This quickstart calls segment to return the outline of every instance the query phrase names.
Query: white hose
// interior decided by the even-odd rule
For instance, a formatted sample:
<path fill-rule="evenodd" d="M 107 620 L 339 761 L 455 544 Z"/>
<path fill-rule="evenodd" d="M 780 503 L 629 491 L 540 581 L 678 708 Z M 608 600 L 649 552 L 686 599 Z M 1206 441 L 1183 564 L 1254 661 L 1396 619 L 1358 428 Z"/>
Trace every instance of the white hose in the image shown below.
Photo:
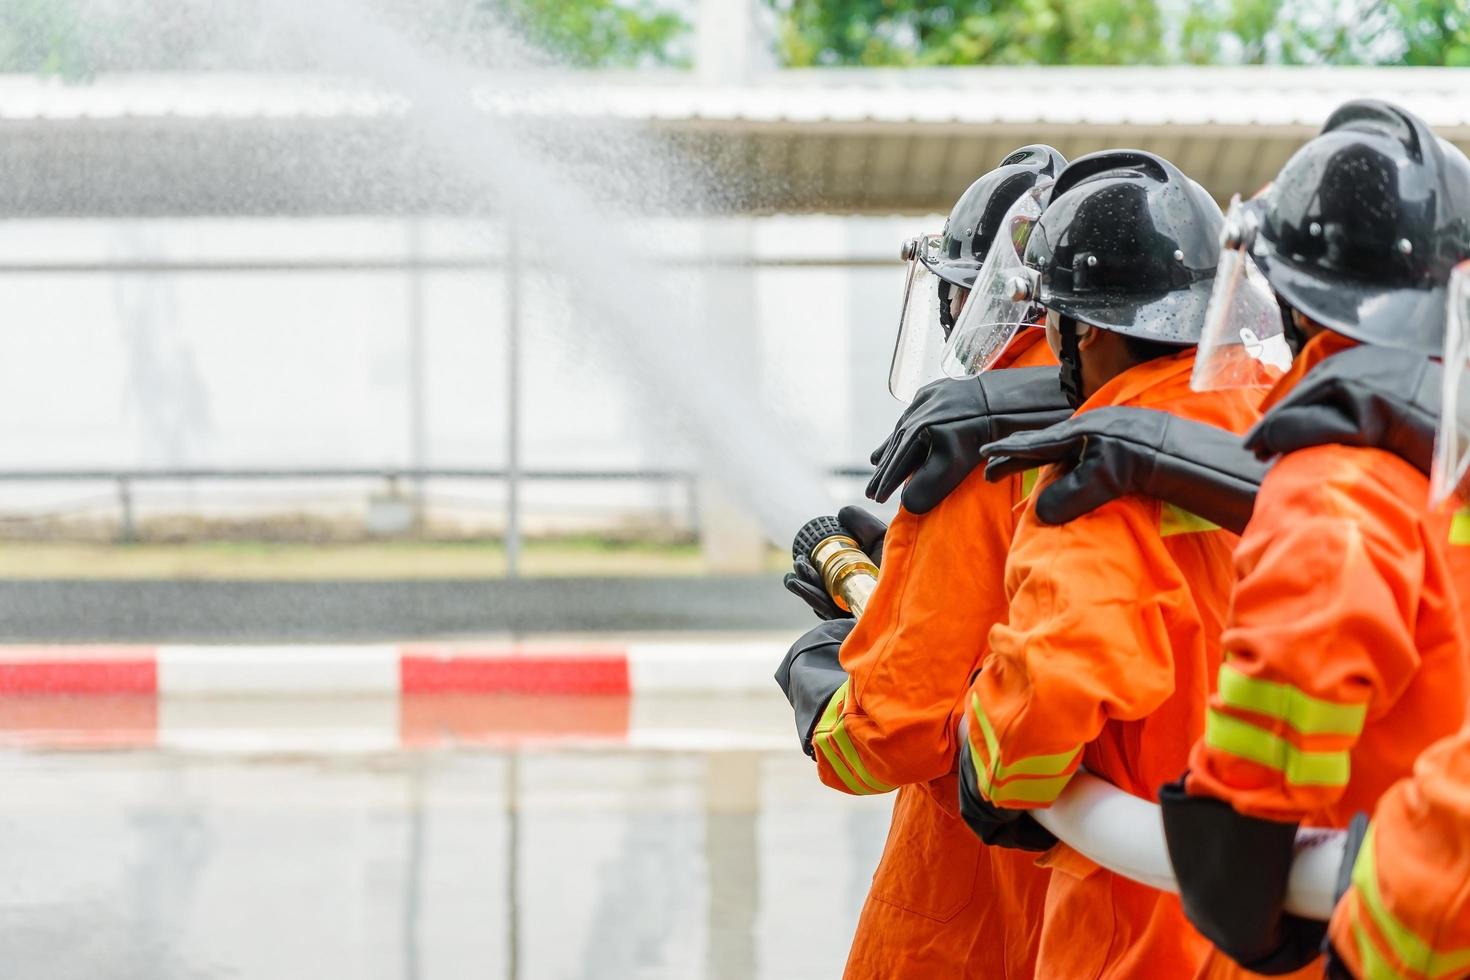
<path fill-rule="evenodd" d="M 1178 889 L 1165 842 L 1160 808 L 1088 773 L 1079 771 L 1050 808 L 1030 811 L 1035 819 L 1070 847 L 1106 869 L 1159 890 L 1177 893 Z M 1287 911 L 1306 918 L 1325 920 L 1331 917 L 1338 871 L 1344 852 L 1345 832 L 1306 828 L 1298 833 L 1285 907 Z"/>

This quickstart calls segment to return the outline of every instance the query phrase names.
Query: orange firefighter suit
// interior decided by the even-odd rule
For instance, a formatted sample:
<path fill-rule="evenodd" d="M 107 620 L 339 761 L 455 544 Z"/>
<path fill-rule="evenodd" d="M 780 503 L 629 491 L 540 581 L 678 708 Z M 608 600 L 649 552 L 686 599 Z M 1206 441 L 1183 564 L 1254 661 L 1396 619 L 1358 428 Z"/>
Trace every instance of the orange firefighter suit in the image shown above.
<path fill-rule="evenodd" d="M 1372 448 L 1323 445 L 1290 453 L 1276 462 L 1265 478 L 1236 555 L 1236 577 L 1230 617 L 1222 638 L 1225 652 L 1203 737 L 1192 750 L 1187 792 L 1224 799 L 1244 816 L 1343 828 L 1357 811 L 1371 812 L 1390 785 L 1409 774 L 1417 757 L 1432 743 L 1457 731 L 1464 719 L 1470 683 L 1455 579 L 1470 590 L 1463 556 L 1450 561 L 1451 517 L 1427 509 L 1428 481 L 1422 473 L 1397 456 Z M 1320 362 L 1354 342 L 1326 331 L 1310 341 L 1268 399 L 1268 408 Z M 1207 975 L 1241 974 L 1222 953 L 1215 952 Z"/>
<path fill-rule="evenodd" d="M 1160 787 L 1184 771 L 1189 745 L 1203 730 L 1206 701 L 1219 660 L 1218 636 L 1226 611 L 1236 537 L 1172 505 L 1130 494 L 1063 526 L 1045 526 L 1028 505 L 1010 553 L 1005 578 L 1009 616 L 989 633 L 989 654 L 965 701 L 969 758 L 979 791 L 994 805 L 1007 808 L 1045 808 L 1056 798 L 1079 766 L 1150 802 Z M 1054 872 L 1048 886 L 1037 973 L 1047 978 L 1188 977 L 1208 947 L 1187 922 L 1177 898 L 1115 876 L 1059 844 L 1041 858 Z M 1078 411 L 1113 405 L 1145 406 L 1242 433 L 1257 419 L 1252 397 L 1240 392 L 1195 393 L 1190 388 L 1194 349 L 1127 369 L 1098 390 Z"/>
<path fill-rule="evenodd" d="M 841 648 L 840 661 L 849 678 L 830 701 L 812 736 L 822 782 L 848 793 L 871 794 L 899 787 L 889 835 L 857 928 L 846 971 L 848 978 L 1031 977 L 1047 873 L 1034 866 L 1034 855 L 983 846 L 958 816 L 954 770 L 958 744 L 954 733 L 961 695 L 978 664 L 988 630 L 1005 612 L 1002 574 L 1020 503 L 1030 481 L 1021 476 L 990 484 L 978 470 L 933 510 L 920 516 L 901 509 L 886 534 L 880 581 L 861 618 Z M 1056 364 L 1039 328 L 1019 333 L 997 368 Z"/>
<path fill-rule="evenodd" d="M 1353 869 L 1352 885 L 1335 912 L 1330 931 L 1333 946 L 1353 975 L 1369 980 L 1446 980 L 1470 976 L 1470 728 L 1469 724 L 1456 735 L 1435 744 L 1418 759 L 1413 776 L 1393 786 L 1381 800 Z"/>

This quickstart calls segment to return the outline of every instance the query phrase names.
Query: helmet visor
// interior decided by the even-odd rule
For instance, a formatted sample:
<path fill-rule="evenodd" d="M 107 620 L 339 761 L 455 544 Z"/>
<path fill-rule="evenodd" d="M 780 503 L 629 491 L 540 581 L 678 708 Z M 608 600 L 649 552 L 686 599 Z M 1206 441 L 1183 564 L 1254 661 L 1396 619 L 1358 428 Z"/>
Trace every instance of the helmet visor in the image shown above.
<path fill-rule="evenodd" d="M 1285 337 L 1280 306 L 1271 287 L 1248 251 L 1254 227 L 1255 208 L 1234 197 L 1226 220 L 1219 262 L 1205 313 L 1205 320 L 1191 380 L 1193 390 L 1204 391 L 1238 388 L 1264 388 L 1272 386 L 1289 368 L 1294 357 Z"/>
<path fill-rule="evenodd" d="M 1020 196 L 1006 214 L 977 277 L 976 282 L 944 350 L 941 367 L 946 375 L 957 378 L 977 375 L 993 365 L 1022 326 L 1037 321 L 1044 313 L 1035 300 L 1039 285 L 1039 275 L 1024 264 L 1022 257 L 1032 229 L 1041 213 L 1043 196 L 1052 182 L 1043 182 Z"/>
<path fill-rule="evenodd" d="M 1436 506 L 1454 495 L 1465 501 L 1470 490 L 1470 397 L 1461 399 L 1462 385 L 1470 368 L 1470 262 L 1462 262 L 1451 272 L 1445 330 L 1443 385 L 1440 416 L 1431 477 L 1431 500 Z"/>
<path fill-rule="evenodd" d="M 938 257 L 941 239 L 938 235 L 924 235 L 905 243 L 903 254 L 908 260 L 898 332 L 889 374 L 889 391 L 896 399 L 908 404 L 919 388 L 942 377 L 940 362 L 946 336 L 940 320 L 940 289 L 946 284 L 929 269 L 926 259 L 932 260 Z"/>

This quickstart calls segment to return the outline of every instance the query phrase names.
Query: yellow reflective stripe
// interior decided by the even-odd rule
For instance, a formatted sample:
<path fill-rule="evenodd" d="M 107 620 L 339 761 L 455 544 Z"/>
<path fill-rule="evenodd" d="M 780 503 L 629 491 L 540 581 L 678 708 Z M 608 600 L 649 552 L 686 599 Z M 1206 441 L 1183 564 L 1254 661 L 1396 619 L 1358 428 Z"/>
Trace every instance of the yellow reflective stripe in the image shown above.
<path fill-rule="evenodd" d="M 1069 767 L 1082 751 L 1082 746 L 1054 754 L 1025 757 L 1011 764 L 998 766 L 995 773 L 995 779 L 1006 779 L 1016 776 L 1051 776 L 1060 774 Z"/>
<path fill-rule="evenodd" d="M 999 758 L 999 746 L 997 737 L 977 695 L 972 692 L 972 707 L 986 744 L 987 754 L 991 762 L 987 765 L 982 765 L 977 754 L 975 758 L 977 777 L 981 782 L 982 789 L 987 788 L 991 779 L 991 769 Z M 972 752 L 974 751 L 972 738 Z"/>
<path fill-rule="evenodd" d="M 1360 960 L 1361 980 L 1402 980 L 1402 974 L 1384 958 L 1360 922 L 1353 921 L 1353 934 Z"/>
<path fill-rule="evenodd" d="M 1022 481 L 1021 486 L 1021 496 L 1023 500 L 1030 497 L 1038 481 L 1040 473 L 1040 468 L 1032 468 L 1022 472 L 1021 477 Z"/>
<path fill-rule="evenodd" d="M 1026 803 L 1049 804 L 1055 801 L 1072 777 L 1073 773 L 1067 773 L 1062 775 L 1041 779 L 1024 778 L 1005 783 L 996 784 L 991 787 L 988 796 L 991 801 L 998 804 L 1015 803 Z"/>
<path fill-rule="evenodd" d="M 1367 703 L 1343 704 L 1309 696 L 1292 685 L 1251 678 L 1225 662 L 1220 668 L 1218 689 L 1222 701 L 1229 706 L 1269 716 L 1284 722 L 1302 734 L 1356 736 L 1362 731 L 1367 711 Z"/>
<path fill-rule="evenodd" d="M 849 791 L 857 795 L 872 795 L 890 791 L 894 788 L 875 780 L 863 765 L 844 726 L 843 708 L 849 689 L 850 681 L 845 681 L 829 699 L 813 736 L 813 743 L 822 753 Z"/>
<path fill-rule="evenodd" d="M 838 752 L 831 745 L 826 732 L 815 736 L 812 743 L 819 749 L 831 768 L 838 776 L 849 791 L 855 795 L 870 795 L 870 791 L 854 776 L 843 762 Z"/>
<path fill-rule="evenodd" d="M 1470 545 L 1470 507 L 1457 510 L 1452 518 L 1449 540 L 1450 545 Z"/>
<path fill-rule="evenodd" d="M 845 728 L 845 718 L 839 721 L 832 734 L 839 750 L 851 769 L 866 786 L 868 794 L 879 794 L 892 791 L 895 787 L 885 784 L 873 777 L 863 764 Z"/>
<path fill-rule="evenodd" d="M 986 796 L 998 802 L 1000 798 L 992 793 L 993 784 L 998 780 L 1005 780 L 1017 776 L 1047 776 L 1061 779 L 1064 786 L 1071 773 L 1063 774 L 1081 754 L 1083 747 L 1079 746 L 1058 753 L 1025 757 L 1005 765 L 999 763 L 1000 753 L 998 739 L 977 695 L 972 693 L 972 704 L 991 762 L 987 765 L 983 764 L 972 739 L 970 747 L 979 787 Z M 1051 797 L 1039 798 L 1034 802 L 1044 802 L 1055 798 L 1054 792 Z M 993 787 L 996 794 L 1006 790 L 1002 787 Z M 1041 780 L 1027 780 L 1032 783 L 1045 782 Z"/>
<path fill-rule="evenodd" d="M 1357 889 L 1360 906 L 1366 910 L 1398 959 L 1408 967 L 1434 980 L 1463 972 L 1470 967 L 1470 948 L 1440 952 L 1414 932 L 1388 909 L 1379 890 L 1375 851 L 1376 825 L 1370 824 L 1353 869 L 1352 880 Z M 1365 944 L 1361 937 L 1358 945 L 1361 952 Z"/>
<path fill-rule="evenodd" d="M 1256 726 L 1211 708 L 1207 717 L 1205 740 L 1208 746 L 1280 771 L 1288 782 L 1299 785 L 1343 786 L 1348 783 L 1350 769 L 1348 751 L 1310 751 L 1297 748 L 1285 739 Z"/>
<path fill-rule="evenodd" d="M 816 727 L 816 732 L 825 732 L 830 731 L 841 717 L 842 710 L 850 685 L 850 680 L 844 682 L 831 696 Z"/>
<path fill-rule="evenodd" d="M 1221 530 L 1220 526 L 1173 504 L 1163 503 L 1160 519 L 1160 536 L 1165 537 L 1180 534 L 1205 532 Z"/>
<path fill-rule="evenodd" d="M 854 776 L 842 759 L 839 752 L 831 745 L 830 732 L 840 717 L 849 682 L 845 681 L 830 698 L 819 721 L 813 736 L 813 745 L 821 751 L 822 755 L 850 792 L 856 795 L 869 795 L 866 786 Z"/>

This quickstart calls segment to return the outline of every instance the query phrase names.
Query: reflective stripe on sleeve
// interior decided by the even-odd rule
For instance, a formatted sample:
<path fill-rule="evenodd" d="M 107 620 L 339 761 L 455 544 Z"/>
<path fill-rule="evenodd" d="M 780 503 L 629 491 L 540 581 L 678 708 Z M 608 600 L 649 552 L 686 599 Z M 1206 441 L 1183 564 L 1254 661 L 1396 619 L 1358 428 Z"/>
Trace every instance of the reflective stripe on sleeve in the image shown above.
<path fill-rule="evenodd" d="M 1030 497 L 1036 486 L 1040 475 L 1040 468 L 1032 468 L 1022 472 L 1021 477 L 1021 498 L 1024 500 Z"/>
<path fill-rule="evenodd" d="M 812 742 L 848 790 L 855 795 L 874 795 L 889 792 L 895 788 L 875 779 L 863 763 L 845 727 L 843 708 L 850 682 L 845 682 L 831 697 L 813 734 Z"/>
<path fill-rule="evenodd" d="M 1376 864 L 1376 825 L 1370 825 L 1353 868 L 1352 880 L 1358 894 L 1358 908 L 1365 910 L 1372 923 L 1384 938 L 1394 956 L 1417 977 L 1421 976 L 1433 980 L 1462 975 L 1470 968 L 1470 948 L 1439 951 L 1406 925 L 1387 907 L 1380 892 Z M 1354 936 L 1363 964 L 1365 979 L 1376 980 L 1380 977 L 1403 977 L 1404 973 L 1383 957 L 1360 922 L 1353 922 Z"/>
<path fill-rule="evenodd" d="M 1282 772 L 1287 782 L 1299 785 L 1345 786 L 1349 778 L 1350 767 L 1348 751 L 1311 751 L 1298 748 L 1286 739 L 1250 723 L 1212 708 L 1207 712 L 1205 742 L 1209 747 Z"/>
<path fill-rule="evenodd" d="M 1054 800 L 1070 780 L 1082 752 L 1082 746 L 1056 753 L 1022 757 L 1009 764 L 1000 764 L 999 743 L 990 720 L 985 713 L 978 695 L 972 692 L 972 705 L 985 745 L 988 763 L 982 757 L 972 738 L 970 750 L 980 792 L 993 802 L 999 804 L 1015 803 L 1048 804 Z"/>
<path fill-rule="evenodd" d="M 1470 507 L 1460 509 L 1453 513 L 1449 538 L 1449 544 L 1459 546 L 1470 545 Z"/>
<path fill-rule="evenodd" d="M 1181 534 L 1207 532 L 1221 530 L 1220 526 L 1173 504 L 1163 503 L 1160 515 L 1160 537 L 1166 537 Z"/>
<path fill-rule="evenodd" d="M 1367 703 L 1342 704 L 1311 696 L 1288 684 L 1251 678 L 1226 662 L 1220 668 L 1218 690 L 1222 702 L 1230 707 L 1249 711 L 1279 720 L 1305 735 L 1331 735 L 1356 736 L 1361 733 L 1367 714 Z"/>

